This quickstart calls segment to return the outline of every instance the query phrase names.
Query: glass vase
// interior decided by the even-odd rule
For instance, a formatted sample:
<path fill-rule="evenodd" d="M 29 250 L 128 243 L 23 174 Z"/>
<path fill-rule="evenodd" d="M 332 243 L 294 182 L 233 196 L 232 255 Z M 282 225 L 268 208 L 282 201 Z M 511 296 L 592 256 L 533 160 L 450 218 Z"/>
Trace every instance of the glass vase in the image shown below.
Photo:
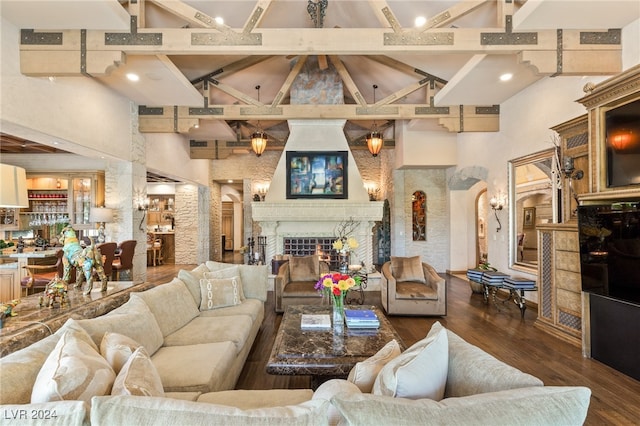
<path fill-rule="evenodd" d="M 339 296 L 333 296 L 332 317 L 333 329 L 337 332 L 342 332 L 344 325 L 344 296 L 343 295 Z"/>
<path fill-rule="evenodd" d="M 348 273 L 349 261 L 349 253 L 340 253 L 339 256 L 339 272 L 342 274 L 346 274 Z"/>

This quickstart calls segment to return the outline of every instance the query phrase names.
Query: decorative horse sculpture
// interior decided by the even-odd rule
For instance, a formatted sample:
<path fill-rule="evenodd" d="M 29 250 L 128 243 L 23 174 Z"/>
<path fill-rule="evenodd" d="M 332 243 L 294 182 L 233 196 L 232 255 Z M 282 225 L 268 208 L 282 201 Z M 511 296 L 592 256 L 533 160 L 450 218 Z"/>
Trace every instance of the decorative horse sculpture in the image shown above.
<path fill-rule="evenodd" d="M 102 260 L 102 256 L 99 250 L 95 247 L 93 239 L 91 239 L 91 245 L 83 249 L 80 245 L 74 229 L 70 226 L 63 228 L 59 241 L 63 244 L 63 250 L 64 254 L 63 259 L 64 273 L 62 278 L 65 282 L 69 282 L 71 267 L 76 267 L 76 278 L 75 289 L 80 288 L 86 279 L 86 284 L 83 290 L 83 295 L 88 295 L 91 291 L 93 287 L 93 276 L 95 271 L 102 283 L 101 291 L 106 292 L 108 279 L 104 271 Z"/>
<path fill-rule="evenodd" d="M 67 292 L 68 284 L 63 280 L 56 275 L 53 280 L 48 283 L 45 289 L 43 295 L 39 299 L 39 306 L 42 307 L 42 306 L 46 307 L 53 308 L 58 298 L 59 298 L 60 307 L 64 307 L 67 301 Z"/>

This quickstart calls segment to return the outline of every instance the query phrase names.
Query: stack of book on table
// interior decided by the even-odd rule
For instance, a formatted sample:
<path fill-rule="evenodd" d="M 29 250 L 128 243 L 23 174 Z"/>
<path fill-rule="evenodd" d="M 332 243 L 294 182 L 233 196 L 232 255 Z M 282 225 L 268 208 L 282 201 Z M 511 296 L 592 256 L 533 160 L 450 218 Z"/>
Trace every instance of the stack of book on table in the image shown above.
<path fill-rule="evenodd" d="M 376 314 L 371 310 L 361 310 L 345 309 L 345 318 L 347 326 L 352 329 L 375 329 L 379 328 L 380 324 L 379 320 Z"/>
<path fill-rule="evenodd" d="M 482 283 L 490 285 L 499 285 L 503 284 L 504 280 L 510 277 L 506 274 L 501 272 L 495 271 L 486 271 L 482 277 Z"/>
<path fill-rule="evenodd" d="M 331 330 L 331 324 L 330 315 L 326 314 L 302 314 L 301 319 L 301 330 Z"/>
<path fill-rule="evenodd" d="M 472 268 L 474 269 L 468 269 L 466 274 L 469 279 L 476 282 L 482 282 L 482 278 L 484 273 L 489 271 L 477 268 Z"/>
<path fill-rule="evenodd" d="M 534 280 L 526 278 L 516 277 L 508 277 L 504 279 L 504 284 L 509 287 L 516 289 L 534 289 L 536 284 Z"/>

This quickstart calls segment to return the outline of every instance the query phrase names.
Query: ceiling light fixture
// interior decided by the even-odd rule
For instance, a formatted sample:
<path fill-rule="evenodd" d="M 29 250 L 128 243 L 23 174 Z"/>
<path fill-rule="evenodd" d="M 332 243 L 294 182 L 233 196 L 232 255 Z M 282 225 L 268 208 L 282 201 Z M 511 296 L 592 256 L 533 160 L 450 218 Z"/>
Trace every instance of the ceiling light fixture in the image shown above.
<path fill-rule="evenodd" d="M 383 141 L 382 134 L 378 131 L 375 119 L 370 133 L 367 134 L 366 138 L 368 150 L 369 150 L 373 157 L 377 156 L 381 150 L 383 145 Z M 376 90 L 378 87 L 375 83 L 373 86 L 373 91 L 374 105 L 376 102 Z"/>
<path fill-rule="evenodd" d="M 222 17 L 218 16 L 219 17 L 215 17 L 214 19 L 217 24 L 222 25 L 224 24 L 224 19 Z"/>
<path fill-rule="evenodd" d="M 258 121 L 257 126 L 257 131 L 251 135 L 251 146 L 257 157 L 260 157 L 263 152 L 265 151 L 268 139 L 266 135 L 260 128 L 260 121 Z M 258 92 L 258 103 L 260 100 L 260 84 L 254 87 Z"/>
<path fill-rule="evenodd" d="M 417 18 L 416 16 L 414 23 L 415 27 L 421 27 L 426 24 L 427 20 L 426 18 L 422 16 L 418 16 Z"/>
<path fill-rule="evenodd" d="M 139 81 L 140 77 L 136 74 L 134 73 L 127 73 L 126 75 L 127 79 L 133 82 L 135 82 Z"/>
<path fill-rule="evenodd" d="M 504 73 L 506 74 L 502 74 L 499 78 L 502 82 L 508 81 L 512 79 L 513 75 L 512 73 Z"/>

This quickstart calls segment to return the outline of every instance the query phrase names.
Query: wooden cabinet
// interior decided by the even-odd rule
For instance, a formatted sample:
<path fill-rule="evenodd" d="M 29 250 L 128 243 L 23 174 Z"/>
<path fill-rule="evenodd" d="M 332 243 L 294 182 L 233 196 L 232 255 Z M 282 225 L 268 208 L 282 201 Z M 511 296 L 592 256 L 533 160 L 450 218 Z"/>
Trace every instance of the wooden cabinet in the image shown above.
<path fill-rule="evenodd" d="M 90 217 L 90 208 L 104 205 L 104 174 L 100 172 L 92 172 L 82 173 L 71 173 L 27 174 L 27 184 L 29 200 L 29 208 L 21 212 L 21 230 L 31 226 L 35 228 L 64 223 L 69 223 L 76 229 L 90 229 L 94 227 Z"/>
<path fill-rule="evenodd" d="M 149 195 L 150 199 L 150 204 L 148 212 L 147 226 L 149 227 L 149 230 L 164 230 L 173 229 L 174 217 L 175 212 L 174 195 Z"/>
<path fill-rule="evenodd" d="M 566 176 L 562 175 L 562 185 L 563 187 L 561 200 L 562 206 L 562 222 L 577 221 L 577 204 L 575 196 L 589 192 L 589 143 L 588 118 L 586 114 L 558 125 L 551 129 L 557 132 L 560 138 L 560 165 L 563 166 L 565 160 L 570 157 L 573 162 L 574 171 L 570 181 Z M 582 177 L 578 179 L 578 171 L 582 171 Z"/>
<path fill-rule="evenodd" d="M 581 282 L 578 231 L 577 223 L 566 223 L 564 224 L 544 224 L 538 225 L 539 262 L 538 277 L 538 292 L 539 296 L 537 326 L 578 346 L 581 345 L 582 313 Z"/>
<path fill-rule="evenodd" d="M 0 208 L 0 231 L 16 230 L 19 229 L 19 209 L 13 208 Z"/>
<path fill-rule="evenodd" d="M 14 299 L 19 299 L 21 296 L 21 291 L 19 281 L 20 280 L 19 275 L 18 262 L 14 260 L 10 260 L 0 259 L 0 266 L 0 303 L 10 301 Z"/>

